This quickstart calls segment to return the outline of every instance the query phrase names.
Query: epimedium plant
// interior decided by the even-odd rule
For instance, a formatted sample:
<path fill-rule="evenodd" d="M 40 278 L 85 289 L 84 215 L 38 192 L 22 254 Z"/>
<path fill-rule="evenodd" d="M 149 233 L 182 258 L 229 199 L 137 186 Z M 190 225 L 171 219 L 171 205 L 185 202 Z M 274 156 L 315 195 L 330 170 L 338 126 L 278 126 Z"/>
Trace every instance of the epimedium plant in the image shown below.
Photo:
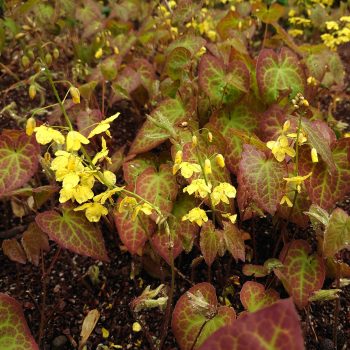
<path fill-rule="evenodd" d="M 309 10 L 298 6 L 299 13 L 310 10 L 312 20 L 296 16 L 296 8 L 260 1 L 206 1 L 201 5 L 187 1 L 144 2 L 134 0 L 109 5 L 106 12 L 94 1 L 80 2 L 75 10 L 65 1 L 59 30 L 48 46 L 40 35 L 53 7 L 45 4 L 40 18 L 28 28 L 16 23 L 18 13 L 34 10 L 35 0 L 25 8 L 20 7 L 0 25 L 10 38 L 15 37 L 23 53 L 20 65 L 30 71 L 31 50 L 36 53 L 34 72 L 29 79 L 29 97 L 35 101 L 40 79 L 56 97 L 55 103 L 32 111 L 24 130 L 2 130 L 0 144 L 0 197 L 15 203 L 24 197 L 35 218 L 18 242 L 17 238 L 3 240 L 3 252 L 13 261 L 38 265 L 44 251 L 49 251 L 48 237 L 61 248 L 108 263 L 109 259 L 100 223 L 116 228 L 121 242 L 132 255 L 160 256 L 170 268 L 169 289 L 162 285 L 152 291 L 149 286 L 130 304 L 135 318 L 145 309 L 158 307 L 164 311 L 164 328 L 158 340 L 148 336 L 151 348 L 162 349 L 170 322 L 180 349 L 305 348 L 297 310 L 308 309 L 311 302 L 336 299 L 340 290 L 340 279 L 348 277 L 350 268 L 342 259 L 342 252 L 349 247 L 350 221 L 347 213 L 335 205 L 350 192 L 350 140 L 343 125 L 319 109 L 318 102 L 323 93 L 332 89 L 339 91 L 344 83 L 344 69 L 335 47 L 344 42 L 348 20 L 345 4 L 334 10 L 331 2 L 314 1 Z M 240 295 L 243 312 L 233 309 L 229 297 L 219 298 L 212 282 L 212 266 L 214 261 L 228 253 L 245 276 L 255 278 L 242 284 Z M 0 298 L 0 307 L 15 316 L 0 321 L 4 334 L 0 339 L 5 348 L 38 348 L 30 335 L 17 302 L 3 294 Z M 112 125 L 125 116 L 118 112 L 107 117 L 106 109 L 125 99 L 135 108 L 138 119 L 146 111 L 147 116 L 129 148 L 113 149 Z M 208 281 L 196 284 L 180 297 L 172 311 L 177 276 L 185 276 L 175 262 L 178 255 L 198 252 L 208 267 Z M 274 221 L 274 250 L 266 262 L 252 263 L 260 248 L 250 243 L 256 238 L 243 230 L 242 222 L 257 219 L 269 215 Z M 76 19 L 81 41 L 72 39 L 68 46 L 74 51 L 74 63 L 70 77 L 62 77 L 48 49 L 67 37 L 69 23 L 63 20 L 68 13 Z M 323 33 L 320 42 L 307 43 L 295 35 L 312 36 L 311 22 L 320 11 L 335 22 L 327 21 L 325 29 L 341 32 L 332 34 L 332 40 Z M 302 228 L 312 224 L 313 231 L 307 239 L 298 239 L 287 229 L 291 223 Z M 336 279 L 336 289 L 322 290 L 326 276 Z M 55 108 L 54 117 L 43 121 L 40 115 L 42 111 Z M 259 49 L 252 43 L 264 30 Z M 281 25 L 288 18 L 291 25 L 288 33 Z M 279 300 L 282 287 L 291 298 Z M 44 171 L 39 182 L 36 178 L 40 165 Z M 101 109 L 96 102 L 99 92 L 102 96 Z M 14 328 L 18 337 L 7 340 Z M 295 25 L 309 28 L 300 33 Z M 42 105 L 45 100 L 42 88 Z"/>

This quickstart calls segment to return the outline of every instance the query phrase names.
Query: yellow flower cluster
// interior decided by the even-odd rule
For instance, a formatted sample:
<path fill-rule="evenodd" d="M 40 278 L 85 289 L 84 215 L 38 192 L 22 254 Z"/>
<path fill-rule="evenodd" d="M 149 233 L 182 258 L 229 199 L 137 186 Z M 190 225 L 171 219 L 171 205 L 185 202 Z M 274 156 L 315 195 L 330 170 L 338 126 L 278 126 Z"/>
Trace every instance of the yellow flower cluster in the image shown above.
<path fill-rule="evenodd" d="M 115 174 L 107 170 L 101 172 L 97 164 L 105 160 L 109 160 L 108 155 L 108 151 L 105 140 L 102 136 L 102 150 L 95 155 L 92 162 L 85 158 L 82 151 L 82 146 L 90 143 L 90 139 L 96 135 L 104 133 L 110 136 L 109 130 L 110 124 L 120 115 L 118 113 L 102 121 L 95 126 L 87 137 L 75 130 L 71 130 L 65 135 L 60 131 L 46 125 L 42 125 L 33 129 L 33 121 L 28 119 L 27 133 L 34 131 L 38 143 L 45 145 L 54 142 L 58 149 L 55 153 L 55 157 L 52 159 L 50 168 L 55 174 L 56 181 L 61 182 L 62 186 L 59 199 L 60 203 L 65 203 L 70 200 L 82 205 L 74 209 L 75 211 L 85 210 L 85 214 L 88 220 L 92 222 L 98 222 L 102 215 L 108 215 L 108 209 L 104 206 L 107 200 L 113 202 L 112 196 L 118 192 L 122 191 L 124 187 L 115 186 L 116 182 L 116 178 Z M 94 194 L 93 189 L 96 180 L 107 186 L 107 190 L 97 195 Z M 64 144 L 66 149 L 63 151 Z"/>
<path fill-rule="evenodd" d="M 215 186 L 213 186 L 210 180 L 210 176 L 212 176 L 212 166 L 211 161 L 208 157 L 204 161 L 198 160 L 198 163 L 194 163 L 183 161 L 183 154 L 181 150 L 176 152 L 173 168 L 173 173 L 174 175 L 179 171 L 184 178 L 189 179 L 196 174 L 197 178 L 192 179 L 189 185 L 184 188 L 183 192 L 202 199 L 209 199 L 213 210 L 221 202 L 229 204 L 229 198 L 235 198 L 236 194 L 236 188 L 229 183 L 222 182 Z M 187 221 L 194 222 L 201 227 L 208 219 L 206 211 L 199 207 L 195 207 L 182 217 L 182 221 Z M 222 154 L 216 154 L 214 159 L 217 165 L 221 168 L 225 168 L 225 161 Z M 226 218 L 233 223 L 236 221 L 236 216 L 229 213 L 221 213 L 222 217 Z M 198 147 L 198 141 L 196 135 L 192 139 L 192 147 Z M 208 141 L 212 143 L 212 134 L 208 132 Z"/>
<path fill-rule="evenodd" d="M 326 24 L 326 28 L 328 32 L 321 35 L 321 38 L 326 46 L 333 50 L 334 50 L 340 45 L 346 43 L 350 41 L 350 16 L 343 16 L 337 21 L 328 21 L 324 24 Z"/>
<path fill-rule="evenodd" d="M 200 12 L 199 19 L 197 20 L 194 18 L 189 22 L 186 25 L 187 28 L 192 28 L 197 31 L 202 35 L 206 35 L 211 41 L 215 42 L 217 39 L 216 25 L 214 20 L 212 16 L 208 13 L 208 9 L 205 7 L 203 7 Z"/>

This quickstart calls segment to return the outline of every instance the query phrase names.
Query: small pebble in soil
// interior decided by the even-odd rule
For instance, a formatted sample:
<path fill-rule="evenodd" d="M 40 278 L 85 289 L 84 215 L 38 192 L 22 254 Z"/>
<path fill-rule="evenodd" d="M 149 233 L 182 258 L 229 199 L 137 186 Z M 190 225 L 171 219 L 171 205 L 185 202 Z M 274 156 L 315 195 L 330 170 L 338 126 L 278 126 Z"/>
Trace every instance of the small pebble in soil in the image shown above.
<path fill-rule="evenodd" d="M 55 337 L 52 342 L 52 346 L 54 350 L 58 350 L 63 349 L 65 345 L 67 342 L 67 337 L 65 335 L 61 335 L 56 337 Z"/>

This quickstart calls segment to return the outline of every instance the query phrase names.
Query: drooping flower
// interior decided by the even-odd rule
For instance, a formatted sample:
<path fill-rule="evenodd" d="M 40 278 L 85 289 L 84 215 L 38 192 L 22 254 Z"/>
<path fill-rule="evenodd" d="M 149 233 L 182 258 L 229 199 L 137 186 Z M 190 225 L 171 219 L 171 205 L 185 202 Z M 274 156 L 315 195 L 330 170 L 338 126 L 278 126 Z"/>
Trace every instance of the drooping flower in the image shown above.
<path fill-rule="evenodd" d="M 232 224 L 236 224 L 235 223 L 237 219 L 237 214 L 224 213 L 223 215 L 222 213 L 222 216 L 229 219 Z"/>
<path fill-rule="evenodd" d="M 191 163 L 187 162 L 183 162 L 179 164 L 174 164 L 173 170 L 173 174 L 175 175 L 179 169 L 181 171 L 181 175 L 187 179 L 193 176 L 193 173 L 199 173 L 201 172 L 201 168 L 199 164 Z"/>
<path fill-rule="evenodd" d="M 297 176 L 286 178 L 282 178 L 289 184 L 296 186 L 296 188 L 299 194 L 301 191 L 301 184 L 312 175 L 312 172 L 310 172 L 310 173 L 304 176 Z"/>
<path fill-rule="evenodd" d="M 288 207 L 292 207 L 293 205 L 293 204 L 287 195 L 284 195 L 281 200 L 280 203 L 282 206 L 285 202 L 286 203 Z"/>
<path fill-rule="evenodd" d="M 34 128 L 34 132 L 36 133 L 36 139 L 39 144 L 43 144 L 44 145 L 54 141 L 58 144 L 63 144 L 65 143 L 65 139 L 64 137 L 59 131 L 47 126 L 43 125 Z"/>
<path fill-rule="evenodd" d="M 107 200 L 112 198 L 113 195 L 123 190 L 124 189 L 124 185 L 123 187 L 115 187 L 114 189 L 108 190 L 99 194 L 99 195 L 94 196 L 94 200 L 95 202 L 99 202 L 102 204 L 104 204 Z"/>
<path fill-rule="evenodd" d="M 319 161 L 318 158 L 317 150 L 314 148 L 312 148 L 311 151 L 311 158 L 313 163 L 317 163 Z"/>
<path fill-rule="evenodd" d="M 28 119 L 26 123 L 26 133 L 29 137 L 30 136 L 33 134 L 34 130 L 36 127 L 36 122 L 34 118 L 32 117 L 28 118 Z"/>
<path fill-rule="evenodd" d="M 235 187 L 228 183 L 224 182 L 216 186 L 213 190 L 211 194 L 211 199 L 214 206 L 218 205 L 221 201 L 227 204 L 229 204 L 229 198 L 235 198 L 236 194 L 236 190 Z"/>
<path fill-rule="evenodd" d="M 284 135 L 280 135 L 276 141 L 268 141 L 266 144 L 269 149 L 271 149 L 272 153 L 278 162 L 282 162 L 285 159 L 286 155 L 290 155 L 288 156 L 293 157 L 295 156 L 295 150 L 291 147 L 289 146 L 289 142 L 287 137 Z"/>
<path fill-rule="evenodd" d="M 100 219 L 102 215 L 107 215 L 108 213 L 108 209 L 101 204 L 97 202 L 90 202 L 82 205 L 78 207 L 74 208 L 74 211 L 78 211 L 85 210 L 85 215 L 87 219 L 91 222 L 98 222 Z"/>
<path fill-rule="evenodd" d="M 217 154 L 215 158 L 215 160 L 219 167 L 224 168 L 225 166 L 225 160 L 222 154 Z"/>
<path fill-rule="evenodd" d="M 211 163 L 209 159 L 207 159 L 209 158 L 205 159 L 204 168 L 204 173 L 207 175 L 212 174 L 212 172 Z"/>
<path fill-rule="evenodd" d="M 89 134 L 88 137 L 89 139 L 98 134 L 100 134 L 107 131 L 110 127 L 110 123 L 111 123 L 116 119 L 117 119 L 120 114 L 121 113 L 116 113 L 116 114 L 110 117 L 103 120 L 99 123 L 97 125 Z"/>
<path fill-rule="evenodd" d="M 66 142 L 66 147 L 67 151 L 76 151 L 80 150 L 81 146 L 81 144 L 89 144 L 90 142 L 87 138 L 80 133 L 76 131 L 69 131 L 67 135 Z"/>
<path fill-rule="evenodd" d="M 204 222 L 208 222 L 208 218 L 205 211 L 203 209 L 196 207 L 189 211 L 188 214 L 187 214 L 182 217 L 182 221 L 184 221 L 188 220 L 191 222 L 196 222 L 197 225 L 202 226 Z"/>
<path fill-rule="evenodd" d="M 196 197 L 200 197 L 203 198 L 207 197 L 208 194 L 211 193 L 212 186 L 209 182 L 207 185 L 204 179 L 196 179 L 192 181 L 190 185 L 186 186 L 183 190 L 183 192 L 186 192 L 191 195 L 192 195 L 194 192 Z"/>

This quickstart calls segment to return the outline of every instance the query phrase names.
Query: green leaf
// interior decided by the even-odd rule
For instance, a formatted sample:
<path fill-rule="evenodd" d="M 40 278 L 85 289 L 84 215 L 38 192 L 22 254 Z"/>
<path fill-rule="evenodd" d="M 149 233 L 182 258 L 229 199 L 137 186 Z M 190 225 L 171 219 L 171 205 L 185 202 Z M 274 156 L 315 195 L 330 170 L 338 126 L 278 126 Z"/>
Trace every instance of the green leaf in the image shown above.
<path fill-rule="evenodd" d="M 265 98 L 267 103 L 271 103 L 277 100 L 281 91 L 289 91 L 292 99 L 298 92 L 304 94 L 305 86 L 305 75 L 298 58 L 292 51 L 286 48 L 282 48 L 278 54 L 270 49 L 263 49 L 260 53 L 258 58 L 256 71 L 258 84 L 261 95 Z"/>
<path fill-rule="evenodd" d="M 174 201 L 176 197 L 178 189 L 178 186 L 176 182 L 176 177 L 172 173 L 172 168 L 168 165 L 162 163 L 158 172 L 154 167 L 150 167 L 144 170 L 138 177 L 136 181 L 136 188 L 135 192 L 140 196 L 159 208 L 164 216 L 168 216 L 172 210 Z M 153 211 L 151 218 L 155 221 L 157 220 L 158 214 Z"/>
<path fill-rule="evenodd" d="M 21 305 L 14 299 L 6 294 L 0 293 L 0 348 L 3 350 L 39 350 L 39 348 L 31 334 L 25 319 Z"/>
<path fill-rule="evenodd" d="M 210 284 L 205 282 L 197 284 L 191 288 L 184 294 L 180 298 L 175 306 L 172 318 L 172 329 L 181 350 L 185 350 L 198 349 L 203 342 L 213 333 L 222 326 L 232 323 L 236 317 L 235 312 L 232 308 L 225 306 L 219 306 L 217 300 L 214 287 Z"/>
<path fill-rule="evenodd" d="M 284 15 L 286 11 L 286 7 L 281 5 L 277 3 L 274 3 L 270 6 L 266 6 L 265 4 L 261 3 L 261 5 L 256 8 L 254 14 L 263 22 L 269 24 L 275 23 Z"/>
<path fill-rule="evenodd" d="M 336 208 L 332 213 L 325 231 L 324 237 L 323 248 L 323 252 L 326 257 L 333 257 L 336 253 L 345 248 L 350 248 L 350 217 L 345 211 L 340 208 Z"/>
<path fill-rule="evenodd" d="M 126 162 L 124 162 L 123 167 L 123 172 L 124 178 L 126 182 L 130 188 L 133 188 L 134 184 L 135 184 L 138 177 L 143 171 L 152 166 L 155 170 L 156 168 L 156 161 L 155 157 L 149 154 L 145 154 L 147 155 L 140 156 L 135 158 L 130 161 Z"/>
<path fill-rule="evenodd" d="M 215 259 L 217 255 L 219 248 L 219 238 L 216 230 L 211 220 L 209 220 L 209 221 L 203 224 L 200 234 L 200 246 L 201 252 L 207 265 L 211 266 Z"/>
<path fill-rule="evenodd" d="M 165 67 L 165 71 L 172 80 L 177 80 L 182 79 L 185 73 L 191 62 L 191 52 L 185 48 L 183 47 L 178 47 L 171 51 L 167 58 L 166 66 Z"/>
<path fill-rule="evenodd" d="M 214 125 L 222 134 L 225 138 L 227 145 L 225 155 L 225 163 L 230 171 L 236 174 L 238 170 L 239 159 L 241 158 L 243 142 L 238 136 L 232 133 L 232 129 L 241 130 L 247 133 L 253 133 L 256 131 L 258 124 L 257 118 L 248 106 L 240 104 L 233 107 L 222 109 L 212 115 L 209 122 Z"/>
<path fill-rule="evenodd" d="M 217 105 L 223 103 L 232 103 L 236 101 L 245 93 L 249 91 L 250 81 L 250 76 L 249 71 L 243 62 L 236 60 L 232 61 L 228 67 L 226 68 L 223 61 L 211 55 L 207 54 L 202 57 L 199 66 L 199 84 L 210 100 L 213 105 Z"/>
<path fill-rule="evenodd" d="M 174 134 L 176 133 L 175 129 L 181 121 L 185 118 L 186 114 L 184 107 L 180 101 L 176 99 L 167 99 L 160 103 L 160 104 L 151 114 L 151 116 L 154 120 L 147 119 L 138 133 L 130 149 L 130 154 L 136 154 L 146 152 L 156 147 L 165 141 Z"/>
<path fill-rule="evenodd" d="M 243 186 L 256 203 L 263 209 L 272 215 L 274 214 L 281 199 L 284 193 L 285 187 L 285 182 L 283 179 L 286 175 L 285 167 L 273 158 L 267 159 L 266 155 L 262 152 L 249 145 L 244 145 L 243 148 L 242 158 L 239 164 L 239 170 L 240 174 L 238 181 L 241 186 L 243 182 Z"/>
<path fill-rule="evenodd" d="M 182 47 L 190 51 L 191 55 L 195 55 L 200 49 L 201 47 L 205 46 L 206 40 L 201 37 L 197 36 L 189 35 L 185 35 L 170 43 L 170 45 L 166 48 L 165 53 L 168 54 L 176 48 Z"/>
<path fill-rule="evenodd" d="M 305 183 L 308 194 L 312 202 L 324 209 L 329 209 L 333 207 L 336 202 L 343 199 L 350 190 L 350 164 L 348 156 L 350 153 L 350 138 L 345 138 L 339 140 L 331 146 L 333 160 L 336 168 L 335 172 L 331 175 L 331 170 L 324 162 L 312 163 L 311 159 L 309 147 L 302 147 L 300 154 L 300 175 L 304 176 L 312 172 L 311 176 Z"/>
<path fill-rule="evenodd" d="M 326 125 L 328 124 L 324 123 L 321 126 L 320 123 L 321 122 L 313 123 L 306 119 L 302 117 L 301 124 L 302 128 L 307 134 L 308 141 L 311 145 L 311 146 L 315 148 L 318 154 L 320 154 L 323 160 L 327 165 L 333 174 L 336 170 L 335 165 L 332 154 L 331 150 L 330 145 L 324 135 L 325 132 L 329 134 L 333 131 Z M 319 129 L 323 127 L 323 132 Z"/>
<path fill-rule="evenodd" d="M 3 132 L 0 136 L 0 197 L 4 196 L 8 192 L 17 189 L 30 180 L 37 170 L 40 149 L 34 137 L 29 137 L 24 132 L 15 132 L 9 133 Z"/>
<path fill-rule="evenodd" d="M 240 292 L 240 299 L 245 309 L 250 312 L 254 312 L 259 310 L 274 303 L 275 302 L 280 299 L 278 292 L 272 289 L 265 290 L 264 285 L 256 282 L 248 281 L 244 283 Z"/>
<path fill-rule="evenodd" d="M 87 220 L 84 213 L 79 211 L 75 212 L 71 206 L 62 206 L 59 212 L 54 210 L 46 211 L 37 215 L 36 218 L 36 222 L 42 231 L 48 234 L 49 238 L 54 241 L 60 246 L 78 254 L 91 257 L 103 261 L 109 261 L 105 247 L 102 234 L 99 228 L 95 225 Z"/>
<path fill-rule="evenodd" d="M 253 349 L 260 350 L 279 350 L 283 349 L 294 350 L 300 350 L 304 349 L 304 342 L 299 317 L 290 298 L 276 302 L 272 305 L 253 313 L 247 313 L 231 324 L 221 328 L 216 332 L 212 334 L 198 350 L 249 350 Z"/>
<path fill-rule="evenodd" d="M 282 282 L 285 288 L 296 304 L 299 308 L 303 308 L 308 304 L 310 296 L 316 291 L 322 288 L 325 277 L 325 267 L 322 257 L 315 254 L 310 255 L 311 251 L 310 245 L 305 240 L 294 240 L 284 246 L 280 254 L 279 258 L 283 264 L 283 267 L 274 270 L 275 274 Z"/>
<path fill-rule="evenodd" d="M 116 81 L 112 85 L 112 87 L 114 94 L 112 98 L 113 102 L 115 102 L 124 99 L 130 99 L 130 95 L 141 83 L 139 74 L 135 70 L 128 66 L 117 76 Z"/>

